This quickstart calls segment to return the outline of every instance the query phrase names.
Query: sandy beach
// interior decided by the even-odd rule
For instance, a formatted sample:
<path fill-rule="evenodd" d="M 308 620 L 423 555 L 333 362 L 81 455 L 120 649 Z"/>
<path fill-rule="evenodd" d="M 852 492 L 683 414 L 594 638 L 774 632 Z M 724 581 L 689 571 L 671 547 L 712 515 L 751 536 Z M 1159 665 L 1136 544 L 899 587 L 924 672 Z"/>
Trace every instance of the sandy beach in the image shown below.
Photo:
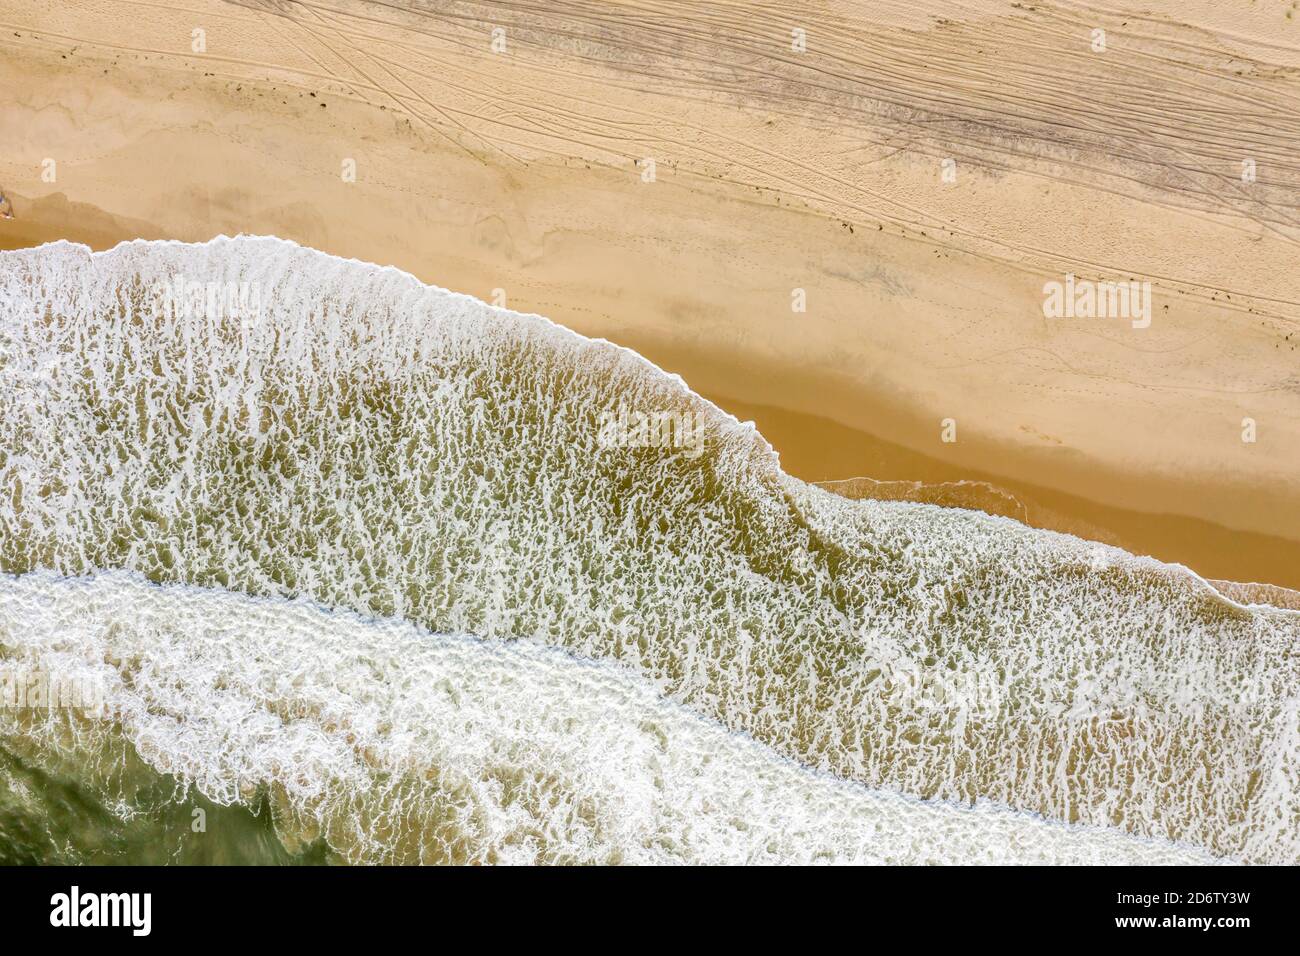
<path fill-rule="evenodd" d="M 810 4 L 574 0 L 0 0 L 0 864 L 526 865 L 1071 865 L 1286 865 L 1300 855 L 1300 0 L 817 0 Z M 1156 926 L 1153 899 L 1103 875 L 1087 891 L 1037 875 L 1028 891 L 980 879 L 982 915 L 1033 932 L 1016 901 L 1037 894 L 1046 925 Z M 1161 892 L 1175 928 L 1249 927 L 1238 870 L 1192 899 Z M 887 884 L 932 911 L 969 884 L 907 886 Z M 41 890 L 36 923 L 76 926 L 56 892 Z"/>
<path fill-rule="evenodd" d="M 106 249 L 124 239 L 274 234 L 327 252 L 405 269 L 422 279 L 632 347 L 765 434 L 791 474 L 843 491 L 972 506 L 1186 564 L 1204 577 L 1300 588 L 1300 15 L 1294 4 L 1156 0 L 1138 17 L 1105 3 L 820 3 L 800 14 L 767 4 L 454 4 L 418 13 L 382 2 L 0 2 L 0 182 L 16 213 L 0 225 L 0 244 L 11 249 L 63 238 Z M 1043 287 L 1070 275 L 1083 282 L 1150 282 L 1149 316 L 1048 318 Z"/>

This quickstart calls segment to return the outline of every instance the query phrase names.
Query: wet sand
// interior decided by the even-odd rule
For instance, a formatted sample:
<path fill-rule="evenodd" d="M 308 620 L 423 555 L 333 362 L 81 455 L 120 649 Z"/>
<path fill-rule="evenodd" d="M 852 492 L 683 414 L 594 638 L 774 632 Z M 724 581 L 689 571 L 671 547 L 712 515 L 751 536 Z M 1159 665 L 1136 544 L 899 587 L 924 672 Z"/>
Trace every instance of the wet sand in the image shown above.
<path fill-rule="evenodd" d="M 0 0 L 0 180 L 19 217 L 0 224 L 0 244 L 13 248 L 66 237 L 101 249 L 131 237 L 203 240 L 222 233 L 272 233 L 339 255 L 399 266 L 430 282 L 531 312 L 636 349 L 739 417 L 754 419 L 793 475 L 817 481 L 866 477 L 890 486 L 841 485 L 836 490 L 976 506 L 1188 565 L 1205 577 L 1300 587 L 1300 281 L 1295 265 L 1300 235 L 1300 27 L 1246 4 L 1165 4 L 1139 19 L 1063 3 L 1019 10 L 1003 4 L 826 6 L 807 26 L 809 50 L 790 54 L 792 19 L 749 4 L 687 6 L 669 24 L 642 5 L 558 6 L 544 22 L 516 5 L 467 5 L 457 13 L 410 16 L 394 5 L 138 4 L 75 1 L 51 11 Z M 1047 321 L 1041 312 L 1043 283 L 1066 274 L 1153 282 L 1153 324 L 1143 330 L 1121 320 Z M 1093 20 L 1109 29 L 1105 55 L 1087 50 Z M 1258 159 L 1258 180 L 1247 187 L 1236 175 L 1244 154 Z M 955 156 L 956 182 L 942 181 L 941 159 Z M 490 49 L 496 23 L 505 24 L 506 50 Z M 1243 418 L 1257 422 L 1257 442 L 1242 442 Z M 942 441 L 942 420 L 954 420 L 957 441 Z M 205 52 L 193 52 L 193 29 L 204 29 Z"/>

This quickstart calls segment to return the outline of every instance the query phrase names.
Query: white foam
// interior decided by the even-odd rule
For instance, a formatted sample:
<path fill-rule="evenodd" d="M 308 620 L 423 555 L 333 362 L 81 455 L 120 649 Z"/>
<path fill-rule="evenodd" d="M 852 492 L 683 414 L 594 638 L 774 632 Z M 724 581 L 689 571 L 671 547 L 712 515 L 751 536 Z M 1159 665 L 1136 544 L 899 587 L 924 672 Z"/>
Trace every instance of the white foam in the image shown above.
<path fill-rule="evenodd" d="M 431 635 L 405 623 L 331 613 L 302 602 L 252 599 L 227 592 L 152 585 L 122 572 L 73 581 L 39 573 L 0 579 L 0 632 L 5 670 L 67 675 L 105 688 L 103 719 L 59 712 L 24 721 L 0 710 L 0 729 L 27 744 L 28 759 L 61 763 L 103 752 L 105 737 L 122 735 L 150 765 L 226 805 L 268 788 L 279 828 L 289 845 L 321 835 L 348 862 L 903 863 L 1088 863 L 1186 864 L 1213 862 L 1202 850 L 1128 837 L 1116 831 L 1061 826 L 986 805 L 971 809 L 921 802 L 816 774 L 659 697 L 648 683 L 612 666 L 582 661 L 551 648 Z"/>
<path fill-rule="evenodd" d="M 431 287 L 397 271 L 337 259 L 273 239 L 220 239 L 201 246 L 136 242 L 99 255 L 67 244 L 0 256 L 0 342 L 24 387 L 0 390 L 0 559 L 10 572 L 44 568 L 75 576 L 103 567 L 138 571 L 152 579 L 292 597 L 415 621 L 436 632 L 529 638 L 627 667 L 680 703 L 809 766 L 873 786 L 963 803 L 984 799 L 1055 818 L 1188 841 L 1222 855 L 1277 862 L 1300 862 L 1296 713 L 1300 614 L 1230 603 L 1186 570 L 977 513 L 902 503 L 845 500 L 787 477 L 764 440 L 631 352 Z M 703 456 L 673 448 L 601 448 L 600 417 L 621 408 L 689 412 L 710 426 Z M 215 313 L 181 317 L 161 311 L 151 290 L 180 276 L 221 283 L 258 283 L 268 313 L 252 326 Z"/>

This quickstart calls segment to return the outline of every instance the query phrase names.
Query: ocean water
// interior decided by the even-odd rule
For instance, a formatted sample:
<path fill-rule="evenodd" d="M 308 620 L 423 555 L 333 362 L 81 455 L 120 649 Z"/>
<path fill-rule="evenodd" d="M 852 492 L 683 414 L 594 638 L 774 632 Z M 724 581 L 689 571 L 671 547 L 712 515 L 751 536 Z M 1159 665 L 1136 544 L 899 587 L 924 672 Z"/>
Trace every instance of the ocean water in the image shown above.
<path fill-rule="evenodd" d="M 138 241 L 98 255 L 65 242 L 0 258 L 0 675 L 79 674 L 103 707 L 0 708 L 0 858 L 131 858 L 153 844 L 177 860 L 440 861 L 1300 861 L 1300 613 L 1230 601 L 1187 570 L 969 510 L 841 497 L 786 476 L 764 439 L 630 351 L 433 287 L 398 271 L 324 255 L 274 238 L 241 238 L 196 245 Z M 608 442 L 610 421 L 670 421 L 691 427 Z M 201 836 L 188 825 L 197 810 L 210 824 Z"/>
<path fill-rule="evenodd" d="M 32 712 L 9 728 L 7 748 L 24 769 L 52 779 L 74 774 L 77 789 L 153 824 L 127 838 L 128 846 L 159 833 L 181 851 L 225 830 L 227 821 L 207 821 L 203 837 L 190 836 L 193 811 L 159 815 L 158 776 L 185 782 L 215 806 L 269 807 L 278 839 L 290 860 L 314 853 L 349 863 L 784 863 L 1125 862 L 1151 864 L 1214 862 L 1204 850 L 1129 837 L 1116 830 L 1060 826 L 986 804 L 969 810 L 869 789 L 809 770 L 662 697 L 647 680 L 607 662 L 586 661 L 532 641 L 502 642 L 434 635 L 396 619 L 373 620 L 283 599 L 253 599 L 227 591 L 156 585 L 120 571 L 74 580 L 39 572 L 0 581 L 0 628 L 19 637 L 6 645 L 9 666 L 59 674 L 102 692 L 106 706 Z"/>

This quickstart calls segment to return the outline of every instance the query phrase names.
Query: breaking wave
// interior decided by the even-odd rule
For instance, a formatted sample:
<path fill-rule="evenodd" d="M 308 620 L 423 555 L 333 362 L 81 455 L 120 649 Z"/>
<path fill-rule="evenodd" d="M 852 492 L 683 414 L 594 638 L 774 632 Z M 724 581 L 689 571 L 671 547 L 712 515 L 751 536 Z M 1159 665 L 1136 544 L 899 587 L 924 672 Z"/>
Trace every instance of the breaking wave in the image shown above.
<path fill-rule="evenodd" d="M 874 791 L 808 770 L 661 698 L 643 678 L 530 642 L 505 643 L 432 635 L 397 620 L 368 620 L 306 604 L 173 586 L 164 589 L 120 572 L 71 581 L 40 573 L 0 580 L 0 625 L 8 673 L 43 673 L 94 691 L 84 696 L 98 706 L 26 712 L 5 726 L 5 738 L 29 768 L 85 767 L 81 781 L 116 800 L 134 788 L 124 750 L 224 806 L 266 795 L 282 842 L 294 851 L 322 839 L 339 859 L 353 863 L 1206 863 L 1214 860 L 1204 851 L 1135 839 L 1114 830 L 1070 828 L 986 805 L 965 809 Z"/>
<path fill-rule="evenodd" d="M 399 271 L 338 259 L 272 238 L 222 238 L 203 245 L 133 241 L 101 255 L 67 243 L 0 255 L 0 440 L 0 569 L 76 577 L 106 569 L 136 572 L 151 581 L 310 601 L 449 634 L 540 642 L 619 667 L 672 701 L 811 769 L 871 787 L 967 805 L 985 801 L 1063 821 L 1200 846 L 1217 856 L 1269 862 L 1300 862 L 1299 614 L 1229 601 L 1187 570 L 974 512 L 897 502 L 850 501 L 786 476 L 763 438 L 630 351 L 426 285 Z M 665 416 L 703 426 L 704 452 L 659 441 L 604 442 L 602 428 L 631 408 L 639 421 Z M 254 290 L 257 309 L 222 309 L 222 289 Z M 493 832 L 463 857 L 510 851 L 509 839 Z M 220 642 L 195 640 L 195 666 L 217 666 Z M 145 646 L 143 660 L 185 647 L 176 637 Z M 394 659 L 391 680 L 420 681 L 423 671 Z M 393 720 L 382 697 L 353 719 Z M 512 667 L 533 667 L 532 650 L 518 649 Z M 428 790 L 430 821 L 446 802 Z M 219 290 L 195 308 L 193 288 Z"/>

